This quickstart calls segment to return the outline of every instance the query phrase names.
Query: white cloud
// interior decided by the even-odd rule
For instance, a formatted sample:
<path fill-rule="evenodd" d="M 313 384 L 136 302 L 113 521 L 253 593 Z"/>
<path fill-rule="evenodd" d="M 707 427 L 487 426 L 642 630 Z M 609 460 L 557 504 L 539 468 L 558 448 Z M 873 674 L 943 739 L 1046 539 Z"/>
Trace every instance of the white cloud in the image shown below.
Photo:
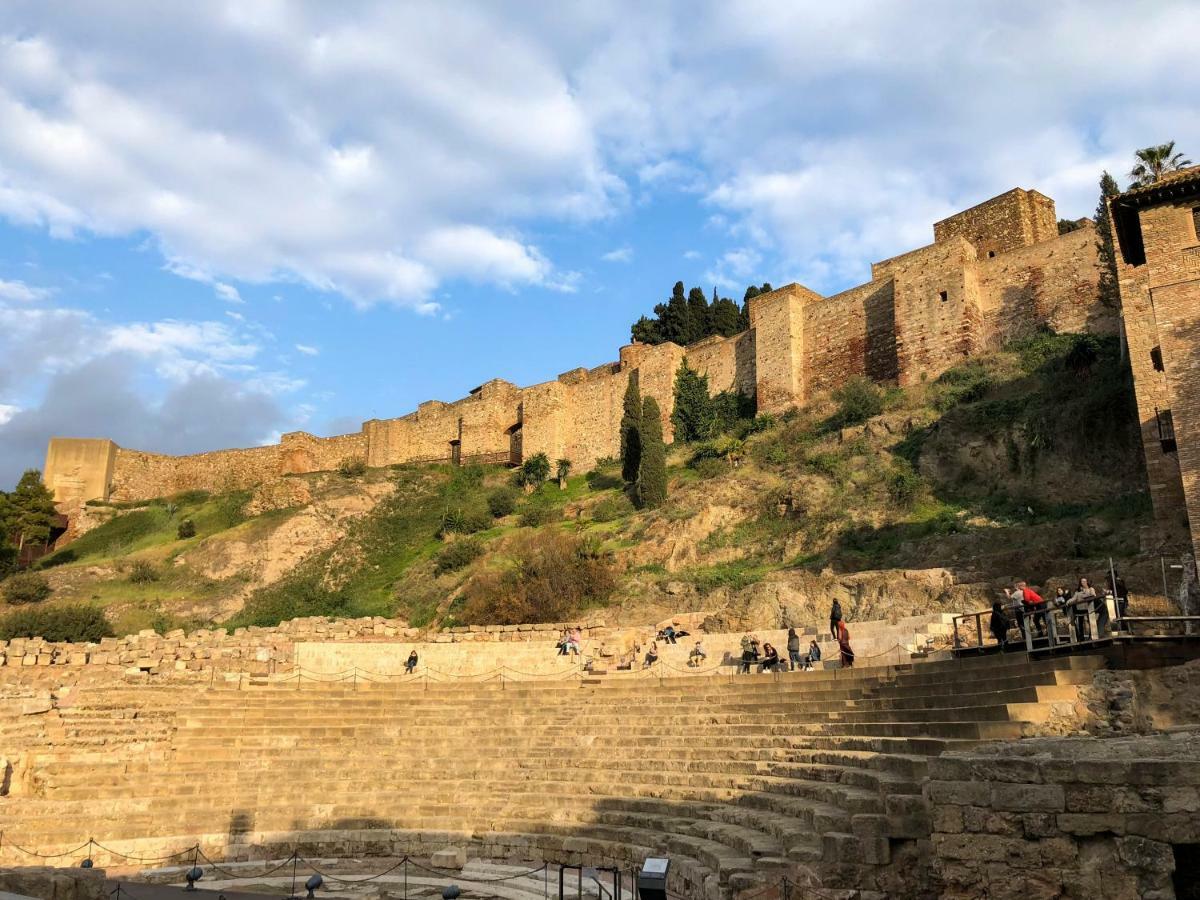
<path fill-rule="evenodd" d="M 11 420 L 20 410 L 19 406 L 8 404 L 0 404 L 0 426 L 2 426 Z"/>
<path fill-rule="evenodd" d="M 633 257 L 633 249 L 630 245 L 625 245 L 602 254 L 601 259 L 607 262 L 613 262 L 626 263 L 631 261 Z"/>
<path fill-rule="evenodd" d="M 8 280 L 0 279 L 0 299 L 10 300 L 22 302 L 31 302 L 43 299 L 53 294 L 50 289 L 31 286 L 20 280 Z"/>
<path fill-rule="evenodd" d="M 0 12 L 0 215 L 62 235 L 149 233 L 175 273 L 210 283 L 223 299 L 237 302 L 232 282 L 296 281 L 345 295 L 360 305 L 388 301 L 430 312 L 438 283 L 458 277 L 507 285 L 557 283 L 551 262 L 520 236 L 521 224 L 540 217 L 575 220 L 607 215 L 623 186 L 607 171 L 587 118 L 553 49 L 540 44 L 537 32 L 496 11 L 436 5 L 367 4 L 350 15 L 319 4 L 301 4 L 260 17 L 197 5 L 180 14 L 150 7 L 139 16 L 111 15 L 100 33 L 29 3 Z"/>
<path fill-rule="evenodd" d="M 220 282 L 214 282 L 213 287 L 217 296 L 226 301 L 231 303 L 240 304 L 245 303 L 236 287 L 226 283 Z"/>
<path fill-rule="evenodd" d="M 295 344 L 295 349 L 300 353 L 311 356 L 317 356 L 320 352 L 318 348 L 310 345 L 300 344 Z"/>

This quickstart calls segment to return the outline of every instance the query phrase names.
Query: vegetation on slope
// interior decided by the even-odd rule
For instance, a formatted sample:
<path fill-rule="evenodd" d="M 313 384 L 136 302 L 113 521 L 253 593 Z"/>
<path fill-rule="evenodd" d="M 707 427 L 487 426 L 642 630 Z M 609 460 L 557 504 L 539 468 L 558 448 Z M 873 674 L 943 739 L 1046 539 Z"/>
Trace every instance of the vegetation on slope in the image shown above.
<path fill-rule="evenodd" d="M 766 580 L 817 573 L 948 566 L 964 572 L 1061 571 L 1064 561 L 1132 554 L 1147 508 L 1130 384 L 1114 340 L 1045 333 L 966 362 L 929 383 L 901 390 L 854 379 L 829 398 L 778 418 L 731 419 L 706 440 L 674 444 L 665 455 L 666 496 L 657 507 L 637 508 L 617 460 L 604 461 L 592 471 L 548 481 L 549 464 L 518 473 L 499 467 L 403 466 L 360 473 L 302 476 L 310 501 L 247 516 L 249 494 L 186 494 L 114 512 L 115 517 L 41 563 L 57 590 L 39 609 L 82 600 L 109 608 L 115 631 L 174 627 L 220 616 L 228 626 L 267 625 L 304 614 L 401 616 L 415 626 L 566 619 L 609 603 L 633 610 L 657 597 L 693 598 L 694 608 L 715 608 Z M 230 540 L 257 552 L 324 497 L 372 488 L 386 487 L 361 516 L 337 523 L 337 536 L 272 583 L 255 587 L 244 573 L 205 579 L 197 567 L 204 553 L 222 558 Z M 179 524 L 194 521 L 196 537 L 179 538 Z"/>

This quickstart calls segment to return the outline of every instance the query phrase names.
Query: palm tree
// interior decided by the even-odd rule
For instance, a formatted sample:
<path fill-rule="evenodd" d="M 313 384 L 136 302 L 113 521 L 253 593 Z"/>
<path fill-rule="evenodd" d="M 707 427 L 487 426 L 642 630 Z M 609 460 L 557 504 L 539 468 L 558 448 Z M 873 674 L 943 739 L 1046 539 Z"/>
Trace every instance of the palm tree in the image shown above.
<path fill-rule="evenodd" d="M 1167 173 L 1177 171 L 1192 165 L 1191 161 L 1183 158 L 1183 154 L 1174 152 L 1175 141 L 1170 142 L 1137 150 L 1135 154 L 1139 161 L 1130 172 L 1130 176 L 1133 180 L 1131 187 L 1150 185 L 1158 181 Z"/>

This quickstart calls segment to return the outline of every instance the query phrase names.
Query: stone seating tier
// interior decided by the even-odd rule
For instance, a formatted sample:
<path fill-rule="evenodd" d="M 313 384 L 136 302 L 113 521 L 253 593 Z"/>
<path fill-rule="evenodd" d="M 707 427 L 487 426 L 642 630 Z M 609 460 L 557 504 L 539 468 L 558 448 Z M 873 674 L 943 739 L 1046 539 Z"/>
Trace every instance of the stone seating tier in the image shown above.
<path fill-rule="evenodd" d="M 73 689 L 67 704 L 34 716 L 0 712 L 6 753 L 14 763 L 9 796 L 0 798 L 6 834 L 0 862 L 20 861 L 12 844 L 46 853 L 66 850 L 94 837 L 106 847 L 141 857 L 162 855 L 200 842 L 214 859 L 288 854 L 296 841 L 320 855 L 418 855 L 458 843 L 485 857 L 634 865 L 647 855 L 666 852 L 675 860 L 673 890 L 689 896 L 722 897 L 800 865 L 883 870 L 899 845 L 928 840 L 929 823 L 920 787 L 929 755 L 1020 735 L 1056 713 L 1065 713 L 1099 661 L 1080 657 L 1036 663 L 1014 656 L 861 669 L 728 677 L 568 682 L 250 685 L 243 690 L 153 684 L 114 691 Z M 97 862 L 121 864 L 121 858 L 95 851 Z"/>

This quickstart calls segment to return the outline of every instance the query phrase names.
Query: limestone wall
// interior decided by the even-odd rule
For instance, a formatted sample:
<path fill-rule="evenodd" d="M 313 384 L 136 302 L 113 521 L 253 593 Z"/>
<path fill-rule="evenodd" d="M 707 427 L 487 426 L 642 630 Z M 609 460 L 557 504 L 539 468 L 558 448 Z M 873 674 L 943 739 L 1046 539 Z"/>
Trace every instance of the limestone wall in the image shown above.
<path fill-rule="evenodd" d="M 186 490 L 197 489 L 224 491 L 247 488 L 271 479 L 280 474 L 281 447 L 276 445 L 249 449 L 225 450 L 178 457 L 117 448 L 113 468 L 110 493 L 102 499 L 121 501 L 147 499 L 166 496 Z"/>
<path fill-rule="evenodd" d="M 1200 844 L 1200 813 L 1196 804 L 1200 789 L 1200 733 L 1110 739 L 1076 738 L 1038 738 L 1011 744 L 995 744 L 964 753 L 949 753 L 930 761 L 925 794 L 930 806 L 935 869 L 942 882 L 941 897 L 950 900 L 984 897 L 1174 897 L 1175 847 Z"/>
<path fill-rule="evenodd" d="M 751 396 L 755 395 L 755 331 L 748 330 L 730 337 L 712 336 L 690 345 L 684 351 L 690 367 L 707 377 L 711 394 L 729 391 Z"/>

